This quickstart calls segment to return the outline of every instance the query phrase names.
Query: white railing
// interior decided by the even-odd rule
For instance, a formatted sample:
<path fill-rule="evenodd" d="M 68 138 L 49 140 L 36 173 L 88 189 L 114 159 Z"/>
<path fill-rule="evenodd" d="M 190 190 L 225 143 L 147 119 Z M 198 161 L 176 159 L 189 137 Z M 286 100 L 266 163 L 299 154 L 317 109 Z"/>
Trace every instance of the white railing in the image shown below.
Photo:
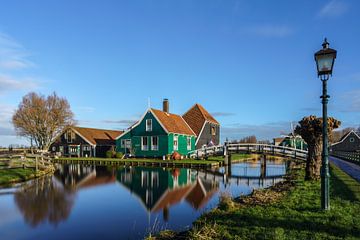
<path fill-rule="evenodd" d="M 257 153 L 264 154 L 277 155 L 296 158 L 301 159 L 306 159 L 307 157 L 308 151 L 288 147 L 271 145 L 267 144 L 262 144 L 240 143 L 229 143 L 226 145 L 228 153 Z M 196 150 L 189 153 L 191 158 L 201 158 L 205 156 L 224 155 L 224 145 L 219 145 L 217 146 L 207 147 Z"/>

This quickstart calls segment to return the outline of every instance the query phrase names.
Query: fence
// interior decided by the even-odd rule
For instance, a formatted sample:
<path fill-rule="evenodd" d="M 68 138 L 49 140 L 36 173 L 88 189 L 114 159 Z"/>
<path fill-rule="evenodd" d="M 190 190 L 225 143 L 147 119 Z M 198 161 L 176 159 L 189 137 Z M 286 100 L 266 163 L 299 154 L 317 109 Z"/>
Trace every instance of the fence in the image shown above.
<path fill-rule="evenodd" d="M 360 152 L 355 152 L 337 151 L 332 151 L 331 154 L 332 156 L 340 158 L 348 161 L 353 162 L 360 165 Z"/>
<path fill-rule="evenodd" d="M 36 170 L 46 168 L 47 166 L 52 164 L 51 161 L 51 157 L 47 156 L 43 154 L 0 154 L 0 170 L 6 169 L 21 168 L 35 168 Z"/>

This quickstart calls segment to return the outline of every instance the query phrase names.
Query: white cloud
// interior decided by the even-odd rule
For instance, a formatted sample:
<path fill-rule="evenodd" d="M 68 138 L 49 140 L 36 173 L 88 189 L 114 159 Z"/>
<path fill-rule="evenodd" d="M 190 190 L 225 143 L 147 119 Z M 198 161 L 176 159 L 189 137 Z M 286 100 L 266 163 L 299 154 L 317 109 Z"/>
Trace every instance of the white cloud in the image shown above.
<path fill-rule="evenodd" d="M 278 25 L 270 24 L 267 24 L 263 25 L 256 25 L 246 29 L 249 33 L 265 37 L 277 37 L 279 38 L 286 37 L 293 34 L 294 33 L 294 29 L 286 25 Z"/>
<path fill-rule="evenodd" d="M 30 55 L 28 51 L 20 44 L 15 40 L 8 35 L 3 33 L 0 33 L 0 70 L 4 71 L 11 70 L 23 69 L 24 68 L 33 67 L 35 64 L 31 62 L 28 58 Z"/>
<path fill-rule="evenodd" d="M 3 93 L 10 91 L 17 91 L 19 90 L 30 91 L 38 89 L 40 86 L 39 82 L 34 80 L 30 78 L 26 78 L 16 79 L 14 77 L 6 75 L 0 75 L 0 95 Z"/>
<path fill-rule="evenodd" d="M 348 5 L 342 0 L 331 0 L 322 8 L 318 14 L 319 17 L 335 17 L 340 16 L 347 12 L 348 8 Z"/>

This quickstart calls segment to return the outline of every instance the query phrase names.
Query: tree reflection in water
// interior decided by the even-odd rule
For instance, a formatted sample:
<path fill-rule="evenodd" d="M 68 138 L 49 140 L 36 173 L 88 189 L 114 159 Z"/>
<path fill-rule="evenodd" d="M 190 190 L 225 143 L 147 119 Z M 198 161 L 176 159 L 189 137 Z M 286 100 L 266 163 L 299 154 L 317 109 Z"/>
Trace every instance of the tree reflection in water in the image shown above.
<path fill-rule="evenodd" d="M 74 201 L 74 193 L 71 192 L 64 189 L 62 185 L 52 180 L 54 179 L 50 176 L 39 179 L 37 179 L 26 184 L 19 189 L 15 194 L 15 201 L 26 222 L 33 227 L 34 227 L 46 221 L 55 226 L 62 221 L 65 221 L 69 217 Z"/>

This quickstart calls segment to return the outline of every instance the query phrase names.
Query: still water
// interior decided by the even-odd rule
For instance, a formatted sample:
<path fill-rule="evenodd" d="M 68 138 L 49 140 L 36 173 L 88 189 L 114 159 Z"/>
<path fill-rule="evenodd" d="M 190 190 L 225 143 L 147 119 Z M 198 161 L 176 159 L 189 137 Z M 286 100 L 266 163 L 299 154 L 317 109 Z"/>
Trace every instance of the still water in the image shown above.
<path fill-rule="evenodd" d="M 100 166 L 68 165 L 57 165 L 57 169 L 54 175 L 31 181 L 14 188 L 0 189 L 0 239 L 132 239 L 141 239 L 150 232 L 154 232 L 164 229 L 185 230 L 204 212 L 216 206 L 221 192 L 228 192 L 234 197 L 250 194 L 254 189 L 268 187 L 282 180 L 282 176 L 286 173 L 287 163 L 280 160 L 260 160 L 256 160 L 235 164 L 230 168 L 222 168 L 204 171 L 182 168 L 175 169 L 139 167 L 116 168 Z"/>

